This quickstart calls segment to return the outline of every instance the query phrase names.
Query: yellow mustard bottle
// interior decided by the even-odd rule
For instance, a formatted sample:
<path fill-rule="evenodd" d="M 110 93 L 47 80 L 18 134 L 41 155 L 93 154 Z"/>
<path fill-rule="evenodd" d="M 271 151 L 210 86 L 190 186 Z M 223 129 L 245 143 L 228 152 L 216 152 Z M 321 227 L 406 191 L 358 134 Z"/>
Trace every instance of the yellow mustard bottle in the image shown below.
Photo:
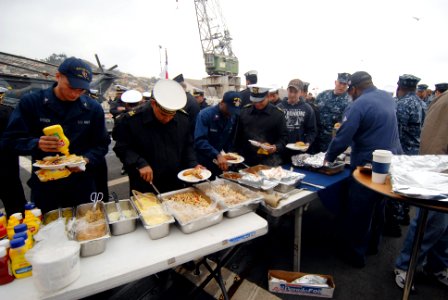
<path fill-rule="evenodd" d="M 38 221 L 38 217 L 37 219 L 32 212 L 28 210 L 26 210 L 25 213 L 25 217 L 23 221 L 23 223 L 27 225 L 30 232 L 33 237 L 38 231 L 40 227 L 40 221 Z"/>
<path fill-rule="evenodd" d="M 15 226 L 20 224 L 20 221 L 14 216 L 10 216 L 8 221 L 7 230 L 7 235 L 9 240 L 11 240 L 12 239 L 14 234 L 15 234 L 14 229 Z"/>
<path fill-rule="evenodd" d="M 24 278 L 32 275 L 32 267 L 30 263 L 26 260 L 25 256 L 26 250 L 25 246 L 25 242 L 22 237 L 18 239 L 13 239 L 10 243 L 11 248 L 9 254 L 11 261 L 11 267 L 13 274 L 16 278 Z"/>
<path fill-rule="evenodd" d="M 69 140 L 65 135 L 62 127 L 58 124 L 50 126 L 46 127 L 43 129 L 43 133 L 47 136 L 55 136 L 59 138 L 60 146 L 59 144 L 58 150 L 67 157 L 69 154 L 69 144 L 70 144 Z"/>

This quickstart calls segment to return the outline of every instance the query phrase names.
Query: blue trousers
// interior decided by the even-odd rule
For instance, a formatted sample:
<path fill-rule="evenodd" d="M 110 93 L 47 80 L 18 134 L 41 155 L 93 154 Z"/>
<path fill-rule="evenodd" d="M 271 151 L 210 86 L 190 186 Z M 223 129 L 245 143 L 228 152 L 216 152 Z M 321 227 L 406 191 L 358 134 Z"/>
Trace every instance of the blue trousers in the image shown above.
<path fill-rule="evenodd" d="M 357 256 L 358 259 L 364 260 L 368 250 L 377 251 L 384 223 L 384 203 L 383 196 L 361 185 L 352 178 L 349 178 L 349 193 L 348 198 L 341 212 L 340 221 L 341 238 L 343 243 L 342 247 L 346 248 L 351 254 Z"/>
<path fill-rule="evenodd" d="M 419 253 L 417 264 L 418 266 L 422 266 L 426 257 L 426 263 L 425 268 L 428 272 L 435 273 L 443 270 L 448 267 L 448 214 L 434 211 L 429 211 L 426 227 Z M 409 227 L 406 238 L 404 242 L 403 247 L 396 261 L 396 268 L 403 270 L 407 270 L 409 265 L 412 249 L 414 239 L 417 226 L 417 220 L 420 214 L 419 208 L 417 212 L 417 217 L 413 219 Z"/>

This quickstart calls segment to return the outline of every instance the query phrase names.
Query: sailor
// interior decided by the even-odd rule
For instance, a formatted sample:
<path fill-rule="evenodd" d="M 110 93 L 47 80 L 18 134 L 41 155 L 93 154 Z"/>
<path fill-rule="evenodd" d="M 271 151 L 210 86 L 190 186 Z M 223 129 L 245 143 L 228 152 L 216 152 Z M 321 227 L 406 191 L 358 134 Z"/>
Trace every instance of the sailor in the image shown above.
<path fill-rule="evenodd" d="M 414 155 L 418 154 L 420 143 L 420 136 L 425 114 L 425 108 L 424 103 L 416 94 L 416 90 L 417 84 L 421 79 L 413 75 L 405 74 L 399 77 L 397 91 L 397 114 L 399 133 L 401 145 L 405 154 L 410 155 Z"/>
<path fill-rule="evenodd" d="M 155 84 L 150 102 L 138 108 L 135 112 L 131 111 L 126 113 L 114 130 L 114 136 L 117 142 L 113 149 L 125 167 L 129 175 L 130 191 L 134 189 L 143 192 L 155 192 L 150 183 L 154 183 L 161 193 L 184 187 L 182 182 L 177 178 L 177 174 L 184 169 L 198 166 L 193 147 L 193 142 L 189 124 L 188 116 L 182 109 L 186 103 L 186 93 L 180 84 L 172 80 L 161 79 Z"/>
<path fill-rule="evenodd" d="M 255 70 L 250 70 L 244 74 L 246 81 L 246 89 L 245 89 L 240 92 L 242 101 L 242 107 L 246 106 L 246 105 L 251 103 L 250 96 L 250 90 L 249 85 L 252 85 L 257 83 L 258 81 L 258 72 Z"/>
<path fill-rule="evenodd" d="M 92 71 L 89 65 L 80 59 L 73 57 L 69 57 L 60 65 L 56 74 L 56 83 L 50 88 L 26 95 L 21 100 L 12 114 L 7 128 L 3 136 L 3 141 L 17 155 L 31 155 L 33 161 L 49 155 L 53 156 L 58 153 L 59 139 L 54 136 L 44 136 L 42 132 L 43 128 L 57 124 L 61 125 L 65 134 L 70 141 L 69 149 L 71 154 L 83 156 L 87 163 L 85 172 L 79 168 L 70 168 L 71 174 L 67 178 L 42 183 L 33 171 L 28 184 L 31 188 L 31 199 L 44 212 L 61 207 L 70 207 L 90 201 L 90 194 L 97 191 L 95 184 L 95 172 L 98 165 L 105 164 L 105 158 L 110 140 L 105 127 L 104 112 L 100 104 L 83 94 L 89 90 L 89 86 L 92 79 Z"/>
<path fill-rule="evenodd" d="M 270 103 L 274 105 L 274 106 L 278 106 L 282 101 L 280 98 L 279 93 L 279 88 L 275 88 L 270 89 L 268 96 Z"/>
<path fill-rule="evenodd" d="M 191 134 L 194 134 L 194 130 L 197 116 L 200 110 L 200 107 L 195 98 L 191 93 L 187 91 L 187 86 L 184 79 L 183 74 L 180 74 L 173 78 L 173 80 L 179 83 L 183 88 L 186 94 L 187 100 L 185 107 L 183 109 L 188 115 L 190 123 L 190 130 Z"/>
<path fill-rule="evenodd" d="M 145 103 L 149 102 L 151 98 L 151 93 L 148 91 L 146 91 L 142 93 L 142 104 Z"/>
<path fill-rule="evenodd" d="M 395 154 L 401 154 L 401 148 L 398 133 L 397 119 L 395 112 L 395 100 L 386 92 L 378 89 L 373 85 L 372 78 L 367 72 L 361 71 L 352 74 L 349 92 L 354 101 L 344 113 L 341 126 L 337 132 L 335 137 L 331 142 L 325 156 L 326 161 L 332 162 L 351 145 L 351 168 L 354 169 L 358 166 L 362 166 L 372 161 L 372 152 L 377 149 L 389 150 Z M 349 181 L 349 196 L 339 219 L 341 228 L 339 239 L 339 254 L 343 260 L 356 267 L 364 267 L 367 253 L 377 253 L 382 225 L 384 221 L 384 201 L 381 195 L 361 185 L 352 178 Z"/>
<path fill-rule="evenodd" d="M 319 151 L 324 152 L 326 151 L 332 139 L 333 131 L 336 123 L 341 123 L 343 114 L 348 105 L 351 100 L 347 92 L 348 87 L 350 83 L 350 73 L 338 73 L 338 77 L 335 81 L 335 88 L 332 90 L 327 90 L 320 93 L 316 98 L 315 103 L 319 110 L 318 137 Z"/>
<path fill-rule="evenodd" d="M 227 161 L 220 151 L 229 152 L 232 146 L 235 137 L 237 120 L 241 105 L 240 93 L 233 91 L 228 91 L 223 96 L 222 100 L 217 105 L 209 107 L 201 111 L 198 116 L 196 125 L 194 138 L 195 148 L 199 163 L 209 169 L 215 175 L 219 175 L 222 171 L 226 171 L 228 167 Z"/>
<path fill-rule="evenodd" d="M 208 107 L 209 106 L 204 95 L 204 91 L 200 89 L 196 88 L 193 89 L 193 94 L 192 94 L 196 99 L 197 103 L 199 104 L 200 110 L 204 110 L 203 109 Z"/>
<path fill-rule="evenodd" d="M 19 156 L 4 149 L 0 143 L 0 163 L 2 170 L 0 173 L 0 182 L 4 188 L 0 188 L 0 198 L 3 203 L 7 213 L 9 215 L 14 213 L 23 211 L 24 205 L 27 204 L 20 177 Z M 0 137 L 6 129 L 11 114 L 14 109 L 10 106 L 3 104 L 4 97 L 8 89 L 0 86 Z"/>
<path fill-rule="evenodd" d="M 426 101 L 428 95 L 427 94 L 428 85 L 424 84 L 418 84 L 416 93 L 419 98 L 423 101 Z"/>
<path fill-rule="evenodd" d="M 115 118 L 120 114 L 125 111 L 125 106 L 123 102 L 121 100 L 121 95 L 128 89 L 125 87 L 119 84 L 115 85 L 115 90 L 116 92 L 114 100 L 113 100 L 109 102 L 110 107 L 109 111 L 113 116 Z"/>
<path fill-rule="evenodd" d="M 288 94 L 287 101 L 284 101 L 277 107 L 284 112 L 286 120 L 286 124 L 288 132 L 288 143 L 295 143 L 301 141 L 308 145 L 312 144 L 317 134 L 317 128 L 314 110 L 305 100 L 303 97 L 303 82 L 299 79 L 292 79 L 289 83 L 287 88 Z"/>
<path fill-rule="evenodd" d="M 250 100 L 252 103 L 242 108 L 240 113 L 234 147 L 237 153 L 241 154 L 249 165 L 264 164 L 273 166 L 277 166 L 282 163 L 281 154 L 284 150 L 287 142 L 288 134 L 286 123 L 283 112 L 275 106 L 269 103 L 267 96 L 270 88 L 266 86 L 256 84 L 249 86 L 250 92 Z M 255 146 L 248 141 L 251 140 L 259 142 L 261 146 Z"/>
<path fill-rule="evenodd" d="M 435 84 L 435 88 L 434 95 L 428 98 L 427 103 L 427 108 L 431 104 L 434 99 L 438 97 L 446 91 L 448 90 L 448 83 L 437 83 L 439 84 Z"/>

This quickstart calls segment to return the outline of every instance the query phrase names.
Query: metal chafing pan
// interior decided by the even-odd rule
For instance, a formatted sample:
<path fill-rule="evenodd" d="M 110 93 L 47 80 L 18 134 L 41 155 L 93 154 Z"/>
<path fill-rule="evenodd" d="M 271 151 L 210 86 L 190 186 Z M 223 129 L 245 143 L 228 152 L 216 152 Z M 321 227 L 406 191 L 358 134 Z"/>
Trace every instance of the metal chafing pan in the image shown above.
<path fill-rule="evenodd" d="M 185 233 L 191 233 L 208 227 L 219 223 L 222 221 L 224 212 L 226 211 L 225 207 L 220 203 L 214 201 L 197 189 L 193 188 L 186 188 L 179 190 L 166 193 L 161 195 L 163 201 L 165 201 L 171 196 L 182 193 L 189 192 L 195 192 L 200 194 L 209 201 L 211 205 L 216 205 L 219 211 L 202 216 L 187 222 L 183 222 L 178 216 L 176 211 L 172 209 L 168 204 L 167 207 L 171 214 L 174 216 L 181 231 Z"/>
<path fill-rule="evenodd" d="M 262 201 L 262 197 L 256 193 L 240 185 L 233 182 L 226 180 L 218 179 L 210 183 L 201 183 L 194 186 L 199 189 L 205 193 L 205 194 L 213 199 L 222 203 L 227 209 L 225 213 L 226 217 L 232 218 L 239 216 L 249 212 L 255 211 L 258 207 L 260 202 Z M 245 201 L 238 204 L 231 205 L 227 204 L 225 197 L 212 191 L 210 185 L 214 186 L 226 184 L 234 190 L 243 194 L 248 197 Z"/>
<path fill-rule="evenodd" d="M 136 228 L 136 220 L 139 217 L 137 212 L 129 199 L 125 199 L 123 200 L 119 200 L 119 204 L 121 208 L 121 212 L 127 210 L 131 211 L 131 217 L 117 220 L 112 222 L 109 217 L 109 213 L 117 212 L 117 208 L 115 202 L 111 202 L 105 203 L 106 219 L 107 217 L 108 222 L 112 235 L 120 235 L 128 233 L 134 231 Z"/>
<path fill-rule="evenodd" d="M 46 225 L 58 219 L 59 217 L 59 211 L 57 208 L 56 210 L 52 210 L 44 214 L 43 220 L 43 224 Z M 65 208 L 61 208 L 61 212 L 63 217 L 65 218 L 65 222 L 67 223 L 73 216 L 73 208 L 71 207 L 67 207 Z"/>
<path fill-rule="evenodd" d="M 96 204 L 103 213 L 104 217 L 105 233 L 103 236 L 89 240 L 79 241 L 80 245 L 81 245 L 81 249 L 80 253 L 81 257 L 91 256 L 99 254 L 105 251 L 106 245 L 106 241 L 111 237 L 109 227 L 107 223 L 106 214 L 103 201 L 100 201 Z M 76 220 L 85 215 L 88 210 L 92 209 L 93 203 L 82 204 L 77 206 L 76 211 Z M 75 229 L 75 238 L 77 241 L 77 236 L 79 232 L 77 227 Z M 103 224 L 101 221 L 99 225 L 93 225 L 93 227 L 97 226 L 101 226 Z"/>
<path fill-rule="evenodd" d="M 144 213 L 135 202 L 136 198 L 131 196 L 131 201 L 135 207 L 138 212 L 141 221 L 149 237 L 154 240 L 162 238 L 169 235 L 170 224 L 175 222 L 175 221 L 171 214 L 167 212 L 166 208 L 163 204 L 159 203 L 162 209 L 165 213 L 169 217 L 167 221 L 155 225 L 151 225 L 147 223 L 144 217 Z M 146 193 L 143 195 L 149 195 L 157 199 L 155 195 L 151 193 Z"/>

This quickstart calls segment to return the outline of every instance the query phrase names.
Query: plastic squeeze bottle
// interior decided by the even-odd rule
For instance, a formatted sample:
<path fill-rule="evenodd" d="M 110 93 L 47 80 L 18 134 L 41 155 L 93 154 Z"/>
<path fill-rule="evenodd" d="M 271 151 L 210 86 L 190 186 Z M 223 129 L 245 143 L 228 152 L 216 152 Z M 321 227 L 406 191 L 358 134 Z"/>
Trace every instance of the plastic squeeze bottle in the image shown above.
<path fill-rule="evenodd" d="M 7 221 L 6 216 L 3 212 L 0 212 L 0 224 L 4 226 L 6 229 L 7 225 Z"/>
<path fill-rule="evenodd" d="M 10 241 L 15 233 L 14 228 L 15 226 L 20 224 L 20 222 L 14 215 L 10 216 L 8 221 L 7 228 L 7 234 L 9 240 L 10 238 Z"/>
<path fill-rule="evenodd" d="M 0 247 L 0 285 L 6 284 L 14 280 L 14 277 L 11 270 L 11 266 L 7 251 L 5 247 Z"/>
<path fill-rule="evenodd" d="M 34 236 L 38 231 L 40 227 L 40 220 L 33 214 L 31 210 L 27 210 L 26 212 L 25 210 L 25 217 L 22 224 L 26 224 L 28 228 L 28 229 L 31 233 L 32 236 Z"/>
<path fill-rule="evenodd" d="M 46 127 L 43 129 L 43 133 L 47 136 L 55 136 L 59 138 L 59 145 L 58 150 L 63 154 L 67 156 L 69 155 L 69 143 L 70 145 L 69 139 L 65 136 L 62 126 L 58 124 L 50 126 Z"/>
<path fill-rule="evenodd" d="M 11 261 L 11 267 L 13 274 L 16 278 L 23 278 L 28 277 L 32 275 L 32 267 L 30 263 L 26 260 L 25 255 L 26 251 L 25 246 L 25 242 L 22 237 L 17 239 L 14 239 L 10 242 L 11 248 L 9 253 Z"/>

